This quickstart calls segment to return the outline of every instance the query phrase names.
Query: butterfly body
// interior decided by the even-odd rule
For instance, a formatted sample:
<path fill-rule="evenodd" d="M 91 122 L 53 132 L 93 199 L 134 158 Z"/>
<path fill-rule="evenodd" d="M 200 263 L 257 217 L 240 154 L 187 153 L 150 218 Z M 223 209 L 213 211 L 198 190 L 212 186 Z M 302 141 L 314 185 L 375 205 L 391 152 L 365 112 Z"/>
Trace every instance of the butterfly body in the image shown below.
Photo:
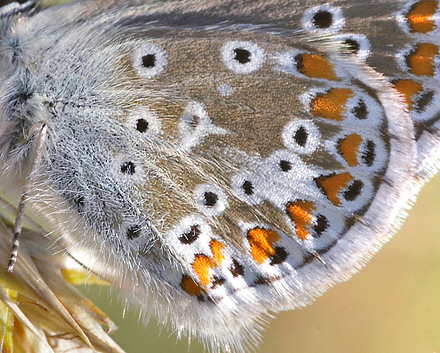
<path fill-rule="evenodd" d="M 182 332 L 197 334 L 215 348 L 240 350 L 258 334 L 259 322 L 271 312 L 305 306 L 334 283 L 344 280 L 361 267 L 395 231 L 404 216 L 404 209 L 434 168 L 438 153 L 438 34 L 436 23 L 438 1 L 367 1 L 357 5 L 349 1 L 230 2 L 114 1 L 82 1 L 39 11 L 22 7 L 2 14 L 1 94 L 0 142 L 1 184 L 10 199 L 18 196 L 32 161 L 36 125 L 47 124 L 47 139 L 39 168 L 31 173 L 34 183 L 28 211 L 84 265 L 121 287 L 138 304 Z M 383 39 L 384 31 L 395 34 L 390 42 Z"/>

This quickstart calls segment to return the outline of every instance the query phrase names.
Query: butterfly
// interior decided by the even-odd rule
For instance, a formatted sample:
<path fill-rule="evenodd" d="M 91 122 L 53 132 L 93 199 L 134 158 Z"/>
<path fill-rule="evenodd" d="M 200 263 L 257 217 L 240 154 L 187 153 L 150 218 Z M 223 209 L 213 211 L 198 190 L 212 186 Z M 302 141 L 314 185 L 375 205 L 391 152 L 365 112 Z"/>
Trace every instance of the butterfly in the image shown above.
<path fill-rule="evenodd" d="M 258 340 L 262 323 L 271 313 L 307 305 L 333 285 L 350 277 L 397 231 L 421 186 L 437 171 L 439 151 L 439 2 L 432 0 L 409 1 L 179 1 L 82 1 L 43 9 L 38 1 L 9 5 L 0 11 L 0 70 L 3 84 L 0 93 L 0 184 L 9 201 L 27 196 L 25 211 L 84 266 L 122 289 L 126 297 L 182 334 L 197 337 L 214 351 L 247 351 Z M 15 264 L 17 243 L 9 267 Z"/>

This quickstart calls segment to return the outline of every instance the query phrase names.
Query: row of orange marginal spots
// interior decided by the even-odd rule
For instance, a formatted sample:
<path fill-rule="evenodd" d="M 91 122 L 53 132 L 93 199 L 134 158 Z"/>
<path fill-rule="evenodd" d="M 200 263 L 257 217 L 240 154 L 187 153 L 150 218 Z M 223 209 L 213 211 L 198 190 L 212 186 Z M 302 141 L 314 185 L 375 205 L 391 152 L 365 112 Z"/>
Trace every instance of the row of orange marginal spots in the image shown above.
<path fill-rule="evenodd" d="M 194 271 L 197 276 L 197 282 L 188 275 L 184 275 L 180 284 L 182 289 L 188 294 L 202 299 L 202 295 L 208 289 L 213 287 L 215 279 L 210 271 L 222 265 L 225 257 L 222 251 L 225 245 L 217 240 L 212 239 L 210 242 L 210 248 L 212 253 L 212 257 L 201 254 L 196 255 L 192 266 Z M 252 258 L 258 263 L 262 264 L 276 254 L 275 245 L 280 238 L 279 234 L 273 230 L 256 227 L 249 230 L 247 236 L 250 245 Z"/>
<path fill-rule="evenodd" d="M 338 121 L 343 121 L 346 117 L 347 104 L 349 99 L 355 96 L 354 90 L 347 88 L 332 88 L 326 92 L 318 94 L 310 101 L 310 112 L 316 116 L 326 119 Z M 325 194 L 329 200 L 336 206 L 340 206 L 340 193 L 349 186 L 350 182 L 354 179 L 350 173 L 344 173 L 340 174 L 333 174 L 316 179 L 317 184 Z M 358 156 L 360 152 L 360 147 L 363 140 L 361 136 L 357 134 L 351 134 L 340 140 L 337 147 L 339 152 L 350 167 L 354 167 L 358 165 Z"/>
<path fill-rule="evenodd" d="M 221 251 L 225 245 L 212 239 L 210 245 L 213 256 L 209 257 L 202 254 L 196 255 L 195 259 L 192 265 L 194 271 L 198 278 L 198 284 L 189 275 L 184 275 L 181 284 L 181 288 L 187 293 L 192 296 L 196 296 L 201 299 L 203 293 L 206 293 L 206 289 L 212 288 L 214 277 L 210 274 L 210 270 L 220 266 L 225 258 Z M 247 231 L 247 239 L 249 243 L 251 255 L 257 263 L 262 264 L 268 261 L 272 256 L 276 256 L 276 244 L 281 237 L 275 230 L 256 227 Z M 337 80 L 333 65 L 325 58 L 319 55 L 303 53 L 296 56 L 297 68 L 299 72 L 309 77 L 332 80 Z M 296 234 L 299 239 L 305 240 L 309 234 L 308 227 L 310 227 L 313 219 L 312 210 L 314 210 L 313 204 L 307 201 L 299 201 L 288 205 L 287 212 L 296 225 Z M 328 180 L 322 180 L 321 189 L 328 189 L 331 198 L 335 200 L 339 203 L 337 194 L 347 183 L 340 183 L 339 188 L 336 184 L 339 180 L 337 174 Z M 344 102 L 340 101 L 331 103 L 331 97 L 327 100 L 329 105 L 333 104 L 334 109 L 339 111 L 333 114 L 343 115 L 342 107 L 348 98 Z M 349 90 L 346 95 L 351 94 L 353 97 L 353 92 Z M 336 187 L 337 191 L 329 190 Z"/>
<path fill-rule="evenodd" d="M 223 243 L 212 239 L 210 245 L 212 257 L 201 254 L 196 255 L 192 267 L 197 276 L 197 282 L 188 275 L 184 275 L 181 283 L 181 287 L 187 294 L 198 297 L 200 300 L 209 288 L 213 288 L 215 277 L 209 272 L 213 269 L 222 265 L 225 257 L 222 251 L 225 246 Z M 251 256 L 258 264 L 262 264 L 268 261 L 274 256 L 276 256 L 276 245 L 281 238 L 277 231 L 260 227 L 251 228 L 247 233 L 247 239 L 249 243 Z M 310 235 L 310 230 L 314 218 L 313 213 L 316 209 L 313 203 L 309 201 L 298 200 L 287 205 L 287 213 L 295 224 L 296 230 L 296 234 L 299 239 L 304 240 Z M 332 181 L 327 182 L 332 183 Z"/>
<path fill-rule="evenodd" d="M 222 251 L 225 246 L 223 243 L 212 239 L 210 245 L 212 257 L 201 254 L 196 255 L 192 267 L 197 276 L 197 282 L 188 275 L 184 275 L 181 283 L 181 287 L 187 294 L 198 297 L 200 300 L 209 288 L 213 288 L 215 278 L 209 271 L 222 265 L 225 257 Z M 256 227 L 248 230 L 247 235 L 247 239 L 249 243 L 251 256 L 259 265 L 269 261 L 274 256 L 276 256 L 276 245 L 281 238 L 277 231 L 260 227 Z M 287 205 L 287 213 L 295 224 L 296 234 L 299 239 L 304 240 L 310 235 L 310 230 L 314 218 L 313 213 L 316 209 L 313 203 L 309 201 L 298 200 Z M 328 183 L 333 183 L 336 181 L 329 177 Z M 338 175 L 332 177 L 338 178 Z M 327 182 L 323 181 L 324 185 Z M 347 172 L 346 174 L 351 177 Z"/>
<path fill-rule="evenodd" d="M 181 282 L 181 288 L 190 295 L 200 298 L 205 291 L 213 286 L 214 278 L 210 273 L 211 270 L 222 265 L 225 257 L 222 251 L 226 245 L 216 240 L 212 239 L 210 243 L 212 257 L 201 254 L 196 255 L 192 267 L 198 278 L 196 283 L 189 275 L 184 275 Z M 355 96 L 354 90 L 346 88 L 332 88 L 326 92 L 318 94 L 310 103 L 310 112 L 316 116 L 327 119 L 338 121 L 344 121 L 348 100 Z M 276 254 L 275 245 L 282 237 L 274 230 L 257 227 L 249 230 L 247 236 L 253 258 L 258 264 L 263 264 Z M 440 51 L 438 47 L 431 43 L 418 43 L 414 49 L 405 58 L 409 73 L 419 76 L 435 76 L 435 57 Z M 430 0 L 424 0 L 413 5 L 406 16 L 410 28 L 413 33 L 429 33 L 436 29 L 434 16 L 439 6 L 438 1 Z M 317 79 L 338 80 L 334 67 L 326 58 L 315 54 L 303 53 L 295 57 L 298 71 L 308 77 Z M 315 205 L 309 201 L 299 200 L 288 204 L 286 209 L 287 213 L 295 225 L 296 235 L 299 239 L 304 240 L 310 235 L 310 229 L 314 218 L 313 213 L 316 209 Z M 349 173 L 326 175 L 315 180 L 317 184 L 335 206 L 340 206 L 340 194 L 353 180 L 353 176 Z M 350 134 L 338 142 L 338 150 L 349 166 L 354 167 L 358 165 L 358 158 L 359 150 L 363 140 L 359 134 Z M 409 79 L 400 79 L 393 82 L 394 87 L 401 93 L 411 111 L 413 107 L 415 98 L 423 92 L 423 87 L 419 82 Z"/>
<path fill-rule="evenodd" d="M 413 33 L 429 33 L 436 29 L 434 16 L 439 6 L 438 2 L 434 0 L 425 0 L 414 4 L 406 16 L 407 21 Z M 296 56 L 295 59 L 298 71 L 308 77 L 321 79 L 336 80 L 338 79 L 333 66 L 326 58 L 315 54 L 308 54 L 304 53 Z M 438 47 L 430 43 L 420 43 L 416 50 L 407 58 L 411 72 L 417 75 L 433 75 L 433 65 L 434 56 L 438 54 Z"/>
<path fill-rule="evenodd" d="M 431 43 L 418 43 L 412 51 L 405 57 L 409 73 L 418 76 L 424 76 L 433 77 L 435 74 L 435 58 L 440 52 L 439 47 Z M 436 30 L 435 15 L 439 8 L 439 1 L 431 0 L 426 0 L 415 3 L 410 9 L 406 17 L 412 33 L 428 34 Z M 400 79 L 393 82 L 394 86 L 402 95 L 410 111 L 413 109 L 415 99 L 420 96 L 423 91 L 423 86 L 415 80 L 407 79 Z"/>
<path fill-rule="evenodd" d="M 348 88 L 331 88 L 325 92 L 317 94 L 310 102 L 310 112 L 315 116 L 334 121 L 343 121 L 346 117 L 348 101 L 355 96 L 355 92 Z M 435 73 L 435 58 L 440 52 L 439 48 L 431 43 L 418 43 L 415 47 L 405 58 L 409 73 L 418 76 L 428 76 L 433 77 Z M 406 16 L 412 32 L 427 33 L 436 29 L 434 16 L 439 7 L 438 1 L 429 0 L 420 1 L 413 5 Z M 354 180 L 350 173 L 342 173 L 322 177 L 315 181 L 335 206 L 340 206 L 340 193 Z M 340 140 L 337 147 L 339 152 L 350 167 L 358 166 L 358 156 L 360 152 L 360 147 L 363 141 L 361 136 L 357 134 L 351 134 Z M 413 109 L 414 101 L 423 91 L 423 86 L 415 80 L 407 79 L 400 79 L 393 82 L 396 89 L 401 93 L 407 104 L 409 109 Z M 335 79 L 334 70 L 326 63 L 324 58 L 317 59 L 317 56 L 310 56 L 308 65 L 311 69 L 299 71 L 312 78 Z M 320 70 L 316 70 L 314 75 L 308 74 L 313 66 L 311 62 L 316 66 L 320 65 L 331 72 L 326 76 Z M 304 65 L 305 60 L 302 60 L 300 68 Z"/>
<path fill-rule="evenodd" d="M 311 113 L 317 116 L 328 119 L 339 121 L 344 120 L 344 115 L 348 100 L 354 96 L 354 92 L 350 89 L 346 88 L 333 88 L 326 92 L 318 95 L 311 101 L 310 106 Z M 419 76 L 426 76 L 433 77 L 435 74 L 435 57 L 440 54 L 439 47 L 431 43 L 418 43 L 412 51 L 406 55 L 405 59 L 409 73 Z M 430 0 L 421 1 L 413 5 L 406 16 L 408 22 L 413 33 L 429 33 L 436 29 L 434 16 L 439 7 L 438 1 Z M 324 57 L 314 54 L 300 54 L 295 57 L 297 64 L 298 71 L 308 77 L 320 79 L 337 80 L 333 65 Z M 404 79 L 393 82 L 394 86 L 403 96 L 409 108 L 412 109 L 413 105 L 413 99 L 419 95 L 423 90 L 422 85 L 414 80 Z"/>

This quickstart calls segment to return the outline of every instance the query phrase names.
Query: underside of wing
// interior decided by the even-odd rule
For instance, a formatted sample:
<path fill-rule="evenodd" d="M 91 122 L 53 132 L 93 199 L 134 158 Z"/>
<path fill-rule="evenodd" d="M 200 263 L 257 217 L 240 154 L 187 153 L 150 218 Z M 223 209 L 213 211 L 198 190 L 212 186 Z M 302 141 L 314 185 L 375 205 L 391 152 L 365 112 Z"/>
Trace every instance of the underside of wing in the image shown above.
<path fill-rule="evenodd" d="M 328 2 L 230 1 L 196 1 L 192 3 L 165 1 L 86 1 L 44 10 L 29 20 L 39 24 L 39 31 L 15 22 L 16 33 L 28 35 L 23 48 L 41 60 L 23 61 L 33 75 L 34 97 L 42 97 L 50 120 L 47 157 L 39 175 L 37 195 L 32 201 L 35 209 L 67 243 L 71 253 L 78 252 L 81 261 L 127 289 L 144 308 L 166 322 L 170 321 L 178 331 L 199 335 L 216 349 L 229 346 L 241 351 L 246 337 L 256 335 L 261 321 L 268 313 L 306 305 L 335 283 L 346 279 L 361 267 L 399 229 L 405 210 L 425 179 L 435 170 L 439 152 L 438 137 L 439 114 L 437 1 Z M 7 90 L 26 80 L 24 70 L 4 84 Z M 17 132 L 30 129 L 31 121 L 16 120 Z M 31 47 L 32 37 L 44 38 L 41 51 Z M 54 28 L 52 19 L 64 25 Z M 394 34 L 384 39 L 384 30 Z"/>

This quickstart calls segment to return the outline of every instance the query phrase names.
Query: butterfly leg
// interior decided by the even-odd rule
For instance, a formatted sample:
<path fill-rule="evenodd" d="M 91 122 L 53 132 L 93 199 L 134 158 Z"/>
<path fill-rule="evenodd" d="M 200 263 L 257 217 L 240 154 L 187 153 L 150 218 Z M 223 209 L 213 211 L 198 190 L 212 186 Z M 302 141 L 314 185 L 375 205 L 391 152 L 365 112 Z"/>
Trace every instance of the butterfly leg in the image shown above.
<path fill-rule="evenodd" d="M 33 129 L 39 125 L 38 142 L 34 155 L 31 169 L 28 175 L 27 180 L 24 186 L 24 190 L 19 203 L 18 208 L 17 215 L 15 220 L 14 229 L 13 240 L 10 255 L 9 261 L 7 267 L 8 272 L 12 273 L 17 260 L 20 238 L 21 233 L 25 207 L 26 203 L 28 199 L 28 194 L 32 186 L 32 175 L 38 166 L 40 160 L 42 155 L 45 142 L 47 134 L 47 125 L 44 123 L 35 125 L 30 129 L 31 134 Z"/>

